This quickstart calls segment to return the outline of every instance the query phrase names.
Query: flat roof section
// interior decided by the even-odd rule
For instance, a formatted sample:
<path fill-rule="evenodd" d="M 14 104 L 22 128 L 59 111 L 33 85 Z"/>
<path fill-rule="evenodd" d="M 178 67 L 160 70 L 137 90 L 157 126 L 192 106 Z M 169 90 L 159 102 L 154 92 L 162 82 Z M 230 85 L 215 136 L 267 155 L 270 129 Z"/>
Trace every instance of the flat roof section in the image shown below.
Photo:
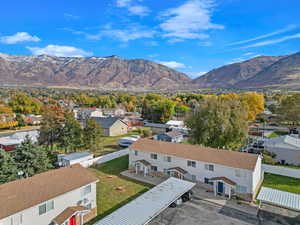
<path fill-rule="evenodd" d="M 182 195 L 193 188 L 195 185 L 195 183 L 190 182 L 175 178 L 172 177 L 167 180 L 163 182 L 137 198 L 117 210 L 103 219 L 95 223 L 94 225 L 144 225 L 148 223 L 161 212 L 165 209 Z"/>
<path fill-rule="evenodd" d="M 300 195 L 288 192 L 278 190 L 270 188 L 264 187 L 262 187 L 258 195 L 257 200 L 259 200 L 263 202 L 275 205 L 294 210 L 299 211 L 300 211 Z"/>

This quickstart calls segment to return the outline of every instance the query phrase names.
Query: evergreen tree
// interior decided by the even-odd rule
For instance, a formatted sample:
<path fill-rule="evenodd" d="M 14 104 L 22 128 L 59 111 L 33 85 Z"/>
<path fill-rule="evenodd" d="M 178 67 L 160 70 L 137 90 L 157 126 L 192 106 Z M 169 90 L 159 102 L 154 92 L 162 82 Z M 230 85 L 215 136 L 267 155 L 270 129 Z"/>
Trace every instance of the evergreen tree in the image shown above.
<path fill-rule="evenodd" d="M 52 168 L 53 168 L 46 150 L 43 148 L 32 143 L 32 142 L 27 136 L 23 143 L 19 146 L 16 149 L 12 154 L 13 157 L 16 165 L 19 171 L 23 172 L 23 176 L 25 177 L 29 177 L 35 175 L 35 174 L 44 172 Z"/>
<path fill-rule="evenodd" d="M 86 125 L 83 131 L 83 141 L 85 149 L 96 150 L 97 147 L 102 135 L 102 130 L 100 124 L 95 121 L 95 120 L 90 118 L 90 119 L 87 120 Z"/>
<path fill-rule="evenodd" d="M 0 149 L 0 184 L 1 184 L 12 181 L 16 179 L 17 179 L 17 175 L 18 171 L 13 158 L 12 158 L 10 153 L 5 152 L 4 150 Z"/>

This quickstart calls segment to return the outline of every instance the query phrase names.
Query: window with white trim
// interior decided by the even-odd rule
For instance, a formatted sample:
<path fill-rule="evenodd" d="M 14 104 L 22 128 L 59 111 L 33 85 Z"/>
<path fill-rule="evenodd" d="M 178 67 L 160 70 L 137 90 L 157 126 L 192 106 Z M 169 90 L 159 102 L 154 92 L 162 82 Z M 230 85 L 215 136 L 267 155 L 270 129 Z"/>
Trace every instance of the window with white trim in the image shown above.
<path fill-rule="evenodd" d="M 196 167 L 196 161 L 192 161 L 188 160 L 187 162 L 187 166 L 192 167 Z"/>
<path fill-rule="evenodd" d="M 39 215 L 42 215 L 48 212 L 49 212 L 49 211 L 54 209 L 54 201 L 52 200 L 53 201 L 49 201 L 39 206 Z"/>
<path fill-rule="evenodd" d="M 158 170 L 157 166 L 151 166 L 151 170 L 153 171 L 157 171 Z"/>
<path fill-rule="evenodd" d="M 90 193 L 91 193 L 91 184 L 87 186 L 82 189 L 82 196 L 84 196 Z"/>
<path fill-rule="evenodd" d="M 169 156 L 164 156 L 164 161 L 167 162 L 171 162 L 171 157 Z"/>
<path fill-rule="evenodd" d="M 157 157 L 157 154 L 153 154 L 153 153 L 150 155 L 151 159 L 155 159 L 156 161 Z"/>
<path fill-rule="evenodd" d="M 236 192 L 239 193 L 247 193 L 247 187 L 245 186 L 237 185 L 236 188 Z"/>
<path fill-rule="evenodd" d="M 212 164 L 205 164 L 205 169 L 209 171 L 214 171 L 214 165 Z"/>
<path fill-rule="evenodd" d="M 236 170 L 235 171 L 235 175 L 238 177 L 246 177 L 246 172 L 238 169 Z"/>
<path fill-rule="evenodd" d="M 134 152 L 135 156 L 138 156 L 138 151 L 135 150 Z"/>

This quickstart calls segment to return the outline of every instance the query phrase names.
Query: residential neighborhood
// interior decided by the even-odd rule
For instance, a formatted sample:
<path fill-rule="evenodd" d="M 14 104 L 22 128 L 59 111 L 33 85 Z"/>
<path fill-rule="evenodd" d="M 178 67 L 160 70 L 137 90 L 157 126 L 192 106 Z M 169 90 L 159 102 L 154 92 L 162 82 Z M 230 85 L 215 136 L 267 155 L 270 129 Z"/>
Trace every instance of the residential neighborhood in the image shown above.
<path fill-rule="evenodd" d="M 277 126 L 269 125 L 282 118 L 280 113 L 264 122 L 260 122 L 261 112 L 255 112 L 256 116 L 248 122 L 245 117 L 245 140 L 237 143 L 238 135 L 224 139 L 220 137 L 228 131 L 214 135 L 220 131 L 207 127 L 208 121 L 222 121 L 227 123 L 224 117 L 218 118 L 196 111 L 181 120 L 171 116 L 164 121 L 144 119 L 148 114 L 138 113 L 128 116 L 111 113 L 104 109 L 87 107 L 79 107 L 75 100 L 73 106 L 67 105 L 62 108 L 55 106 L 47 107 L 41 113 L 41 122 L 38 127 L 34 124 L 28 124 L 25 130 L 21 128 L 14 130 L 3 129 L 0 133 L 2 172 L 0 195 L 3 202 L 0 225 L 31 224 L 110 224 L 135 224 L 139 225 L 150 224 L 173 224 L 169 219 L 169 214 L 182 215 L 191 224 L 200 219 L 205 224 L 211 224 L 210 216 L 218 218 L 232 224 L 259 224 L 263 221 L 267 224 L 276 224 L 278 220 L 283 223 L 298 224 L 299 218 L 300 175 L 299 174 L 300 156 L 298 147 L 300 138 L 297 126 L 292 128 L 285 125 Z M 143 210 L 138 218 L 131 216 L 142 202 L 155 208 Z M 196 217 L 197 213 L 190 216 L 191 210 L 198 210 L 201 216 L 207 216 L 207 221 Z M 226 206 L 227 215 L 218 214 L 217 208 Z M 238 212 L 239 217 L 233 219 L 227 216 Z M 211 143 L 206 138 L 210 134 L 215 140 Z M 7 167 L 8 163 L 14 163 L 15 167 Z M 75 107 L 70 113 L 70 107 Z M 173 194 L 167 198 L 168 193 Z M 241 132 L 241 127 L 236 132 Z"/>
<path fill-rule="evenodd" d="M 125 0 L 57 0 L 45 1 L 27 0 L 23 1 L 1 1 L 0 22 L 0 225 L 300 225 L 300 0 Z"/>

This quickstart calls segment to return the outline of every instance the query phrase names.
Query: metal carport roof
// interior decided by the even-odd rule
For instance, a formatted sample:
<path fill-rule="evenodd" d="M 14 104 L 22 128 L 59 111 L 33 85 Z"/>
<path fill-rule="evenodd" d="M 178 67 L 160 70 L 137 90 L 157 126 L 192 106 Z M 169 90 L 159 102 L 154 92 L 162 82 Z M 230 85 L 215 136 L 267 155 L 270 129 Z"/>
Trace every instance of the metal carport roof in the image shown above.
<path fill-rule="evenodd" d="M 258 195 L 257 200 L 259 200 L 263 202 L 287 208 L 294 210 L 300 211 L 300 195 L 288 192 L 278 190 L 270 188 L 264 187 L 262 187 Z"/>
<path fill-rule="evenodd" d="M 94 225 L 144 225 L 151 221 L 155 217 L 183 194 L 193 188 L 195 185 L 194 183 L 186 181 L 171 177 L 167 180 L 158 185 L 142 195 L 117 210 L 103 219 L 95 223 Z"/>

